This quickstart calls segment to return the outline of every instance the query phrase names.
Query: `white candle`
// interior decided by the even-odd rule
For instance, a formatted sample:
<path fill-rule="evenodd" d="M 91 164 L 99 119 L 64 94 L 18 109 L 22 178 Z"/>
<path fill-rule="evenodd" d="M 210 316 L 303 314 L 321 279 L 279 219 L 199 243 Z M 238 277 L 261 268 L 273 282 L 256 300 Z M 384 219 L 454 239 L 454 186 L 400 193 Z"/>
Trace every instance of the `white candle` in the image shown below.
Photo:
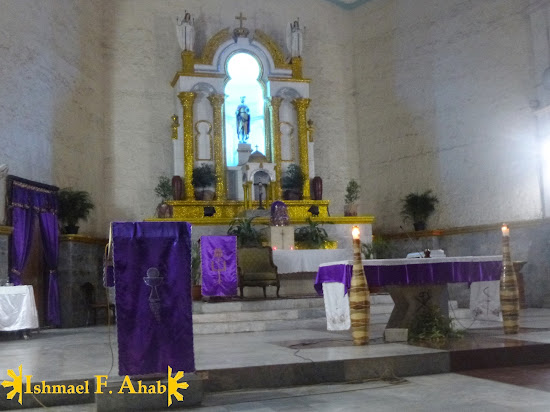
<path fill-rule="evenodd" d="M 505 223 L 502 227 L 502 235 L 508 237 L 509 237 L 509 229 L 507 225 Z"/>

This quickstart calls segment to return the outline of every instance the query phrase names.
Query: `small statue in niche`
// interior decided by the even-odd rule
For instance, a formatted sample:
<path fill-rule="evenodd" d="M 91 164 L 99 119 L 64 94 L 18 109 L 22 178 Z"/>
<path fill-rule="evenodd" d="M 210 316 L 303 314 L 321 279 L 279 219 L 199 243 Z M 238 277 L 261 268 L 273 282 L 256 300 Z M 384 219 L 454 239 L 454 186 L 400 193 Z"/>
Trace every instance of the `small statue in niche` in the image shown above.
<path fill-rule="evenodd" d="M 236 124 L 237 132 L 239 143 L 246 143 L 249 137 L 250 117 L 250 111 L 248 107 L 244 102 L 246 96 L 241 96 L 241 104 L 237 107 L 236 114 Z"/>
<path fill-rule="evenodd" d="M 176 21 L 177 25 L 176 25 L 178 41 L 181 49 L 187 51 L 193 51 L 194 47 L 194 40 L 195 36 L 194 21 L 192 21 L 190 13 L 185 10 L 185 14 L 183 19 L 177 17 Z"/>

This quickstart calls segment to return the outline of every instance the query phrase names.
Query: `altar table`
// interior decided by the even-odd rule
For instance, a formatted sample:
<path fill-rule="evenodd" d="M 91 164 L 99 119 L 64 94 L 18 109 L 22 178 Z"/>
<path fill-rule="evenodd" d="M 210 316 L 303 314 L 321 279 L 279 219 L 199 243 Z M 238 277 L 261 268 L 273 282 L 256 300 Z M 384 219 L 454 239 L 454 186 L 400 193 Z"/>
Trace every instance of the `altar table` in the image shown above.
<path fill-rule="evenodd" d="M 448 308 L 447 283 L 488 281 L 500 279 L 502 268 L 502 256 L 471 256 L 469 257 L 456 257 L 413 259 L 390 259 L 368 260 L 362 261 L 367 281 L 369 287 L 377 286 L 386 288 L 394 301 L 395 305 L 387 325 L 388 328 L 407 328 L 421 306 L 434 303 L 440 306 L 442 314 L 448 315 Z M 314 287 L 318 294 L 322 295 L 322 283 L 327 282 L 339 282 L 344 284 L 346 293 L 350 285 L 353 261 L 340 261 L 320 265 Z"/>
<path fill-rule="evenodd" d="M 39 328 L 38 317 L 32 285 L 22 285 L 20 286 L 6 286 L 0 287 L 0 331 L 13 331 L 29 329 L 35 329 Z"/>
<path fill-rule="evenodd" d="M 308 272 L 316 273 L 320 265 L 328 262 L 332 262 L 351 258 L 353 255 L 352 249 L 308 249 L 304 250 L 273 250 L 273 261 L 277 268 L 279 274 L 299 273 Z"/>

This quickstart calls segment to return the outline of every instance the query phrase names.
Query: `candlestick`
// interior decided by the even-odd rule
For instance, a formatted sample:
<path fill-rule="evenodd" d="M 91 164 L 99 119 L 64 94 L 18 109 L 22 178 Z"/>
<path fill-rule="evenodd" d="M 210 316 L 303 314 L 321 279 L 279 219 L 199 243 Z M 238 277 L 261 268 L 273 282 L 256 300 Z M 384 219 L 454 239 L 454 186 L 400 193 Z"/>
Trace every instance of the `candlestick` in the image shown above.
<path fill-rule="evenodd" d="M 354 345 L 364 345 L 369 343 L 370 302 L 370 294 L 362 263 L 361 255 L 360 232 L 358 227 L 354 226 L 352 231 L 354 256 L 351 283 L 349 291 L 350 312 L 352 335 Z"/>
<path fill-rule="evenodd" d="M 519 330 L 519 295 L 517 279 L 512 263 L 510 251 L 510 243 L 509 230 L 507 226 L 503 224 L 502 231 L 502 251 L 503 255 L 502 266 L 502 273 L 500 281 L 500 301 L 503 320 L 503 328 L 505 334 L 517 334 Z"/>

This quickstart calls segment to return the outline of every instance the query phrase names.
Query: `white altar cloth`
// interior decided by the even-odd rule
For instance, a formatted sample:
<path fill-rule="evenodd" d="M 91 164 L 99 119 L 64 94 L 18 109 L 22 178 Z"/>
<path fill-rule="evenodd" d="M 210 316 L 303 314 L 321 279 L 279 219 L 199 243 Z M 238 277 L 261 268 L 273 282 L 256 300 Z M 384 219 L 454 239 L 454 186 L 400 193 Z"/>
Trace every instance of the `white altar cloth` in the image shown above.
<path fill-rule="evenodd" d="M 25 329 L 37 329 L 39 326 L 37 312 L 32 285 L 22 285 L 20 286 L 8 286 L 0 287 L 0 331 L 13 331 Z"/>
<path fill-rule="evenodd" d="M 319 265 L 331 262 L 349 259 L 353 259 L 353 251 L 350 249 L 309 249 L 305 250 L 273 250 L 273 260 L 278 269 L 278 273 L 282 274 L 308 272 L 318 272 Z"/>

